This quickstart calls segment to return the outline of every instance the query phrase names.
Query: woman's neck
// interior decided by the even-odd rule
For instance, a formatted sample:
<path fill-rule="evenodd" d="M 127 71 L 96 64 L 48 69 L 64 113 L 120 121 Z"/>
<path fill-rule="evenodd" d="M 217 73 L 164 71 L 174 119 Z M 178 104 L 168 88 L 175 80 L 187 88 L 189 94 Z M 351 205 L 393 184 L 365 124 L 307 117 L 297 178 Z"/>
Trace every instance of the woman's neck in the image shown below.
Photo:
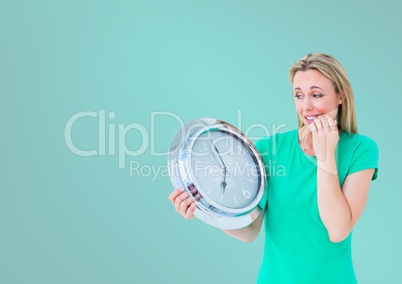
<path fill-rule="evenodd" d="M 307 154 L 307 155 L 314 156 L 315 154 L 313 147 L 312 138 L 312 134 L 310 130 L 305 125 L 298 130 L 298 138 L 299 144 L 303 152 Z"/>

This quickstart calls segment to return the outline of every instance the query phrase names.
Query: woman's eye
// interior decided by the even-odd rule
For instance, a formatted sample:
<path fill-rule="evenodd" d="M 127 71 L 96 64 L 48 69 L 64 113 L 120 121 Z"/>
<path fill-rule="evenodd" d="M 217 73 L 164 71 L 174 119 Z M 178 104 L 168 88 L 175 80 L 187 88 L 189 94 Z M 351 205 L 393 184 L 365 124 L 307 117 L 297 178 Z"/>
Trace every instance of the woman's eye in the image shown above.
<path fill-rule="evenodd" d="M 322 94 L 314 94 L 313 97 L 315 98 L 319 98 L 323 96 Z"/>
<path fill-rule="evenodd" d="M 301 99 L 302 96 L 298 94 L 295 94 L 295 98 L 300 99 Z"/>

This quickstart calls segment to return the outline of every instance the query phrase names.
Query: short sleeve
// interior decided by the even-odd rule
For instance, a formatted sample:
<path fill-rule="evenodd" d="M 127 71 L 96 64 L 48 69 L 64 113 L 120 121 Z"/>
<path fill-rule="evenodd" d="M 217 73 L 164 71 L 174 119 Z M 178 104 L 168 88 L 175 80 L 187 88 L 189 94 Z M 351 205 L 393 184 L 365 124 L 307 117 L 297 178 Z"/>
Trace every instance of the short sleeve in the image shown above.
<path fill-rule="evenodd" d="M 376 180 L 378 173 L 378 165 L 379 151 L 376 143 L 371 139 L 365 136 L 362 136 L 362 139 L 354 151 L 349 170 L 348 174 L 350 174 L 367 169 L 374 168 L 375 170 L 373 175 L 372 180 Z"/>
<path fill-rule="evenodd" d="M 268 136 L 267 136 L 260 138 L 255 144 L 255 146 L 257 150 L 263 159 L 268 155 L 269 155 L 270 151 L 270 137 Z"/>

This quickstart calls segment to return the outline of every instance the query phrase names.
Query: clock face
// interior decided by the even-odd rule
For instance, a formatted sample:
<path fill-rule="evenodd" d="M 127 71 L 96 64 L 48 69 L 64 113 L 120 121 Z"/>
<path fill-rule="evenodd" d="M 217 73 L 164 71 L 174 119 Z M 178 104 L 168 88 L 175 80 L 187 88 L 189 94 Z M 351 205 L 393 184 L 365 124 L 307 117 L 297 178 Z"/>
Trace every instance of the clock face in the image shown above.
<path fill-rule="evenodd" d="M 265 166 L 258 152 L 252 143 L 239 129 L 224 121 L 213 118 L 200 118 L 191 121 L 180 127 L 173 137 L 170 143 L 168 161 L 170 178 L 175 188 L 182 188 L 193 198 L 196 205 L 194 212 L 195 216 L 206 223 L 215 227 L 232 230 L 246 227 L 258 218 L 267 204 L 267 185 L 265 179 Z"/>
<path fill-rule="evenodd" d="M 195 186 L 204 198 L 211 204 L 218 208 L 223 208 L 240 209 L 249 206 L 257 196 L 261 185 L 262 174 L 259 168 L 257 159 L 248 145 L 238 136 L 228 131 L 220 129 L 210 129 L 199 134 L 192 144 L 190 150 L 190 162 L 191 166 L 190 173 Z"/>

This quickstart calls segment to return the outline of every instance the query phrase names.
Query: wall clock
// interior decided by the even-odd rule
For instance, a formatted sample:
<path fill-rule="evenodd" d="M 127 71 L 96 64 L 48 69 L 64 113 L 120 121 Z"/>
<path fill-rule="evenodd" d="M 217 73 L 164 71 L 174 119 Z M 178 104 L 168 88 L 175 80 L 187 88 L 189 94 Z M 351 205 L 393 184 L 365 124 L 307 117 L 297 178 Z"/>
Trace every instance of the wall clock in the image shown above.
<path fill-rule="evenodd" d="M 186 190 L 195 201 L 196 205 L 194 215 L 201 220 L 210 225 L 223 229 L 239 229 L 252 223 L 262 212 L 266 203 L 266 171 L 261 157 L 251 141 L 239 130 L 229 123 L 213 118 L 200 118 L 189 122 L 181 127 L 173 137 L 169 149 L 168 162 L 169 174 L 174 187 Z"/>

